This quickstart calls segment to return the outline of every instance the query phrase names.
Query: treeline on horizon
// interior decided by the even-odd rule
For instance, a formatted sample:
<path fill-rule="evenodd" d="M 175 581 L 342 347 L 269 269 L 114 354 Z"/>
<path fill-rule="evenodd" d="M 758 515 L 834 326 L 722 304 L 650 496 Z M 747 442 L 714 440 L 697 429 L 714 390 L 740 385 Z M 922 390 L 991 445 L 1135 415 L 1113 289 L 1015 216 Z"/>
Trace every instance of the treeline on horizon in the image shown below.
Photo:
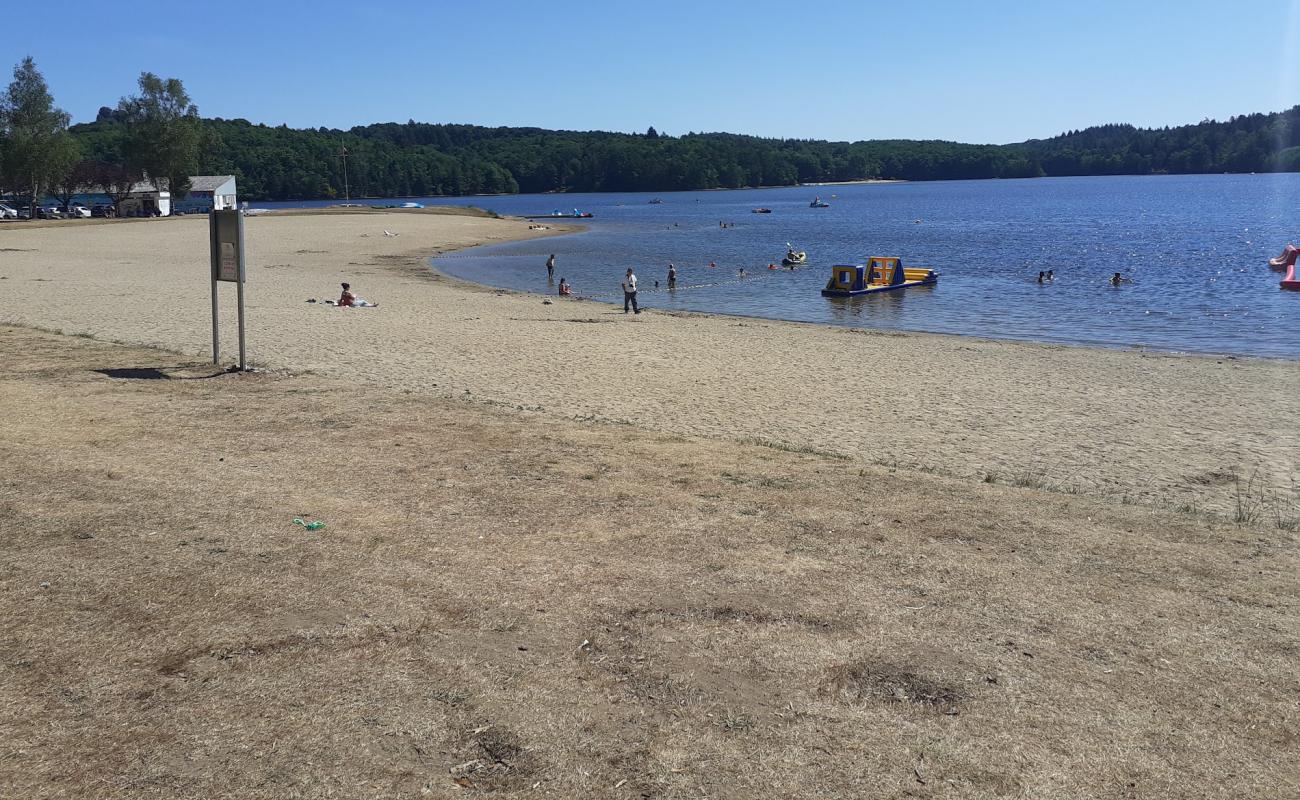
<path fill-rule="evenodd" d="M 549 192 L 648 192 L 769 186 L 870 179 L 937 180 L 1093 175 L 1300 171 L 1300 105 L 1283 112 L 1240 116 L 1227 120 L 1154 130 L 1116 124 L 1073 131 L 1053 138 L 1006 145 L 973 145 L 942 141 L 887 140 L 844 142 L 770 139 L 725 133 L 658 134 L 652 127 L 646 134 L 559 131 L 408 122 L 375 124 L 344 131 L 265 126 L 242 120 L 203 119 L 198 169 L 205 174 L 235 174 L 244 199 L 332 199 L 345 197 L 342 150 L 347 149 L 348 190 L 353 198 Z M 96 122 L 69 129 L 94 159 L 111 161 L 124 133 L 114 111 L 105 107 Z"/>
<path fill-rule="evenodd" d="M 1052 138 L 1005 145 L 976 145 L 942 141 L 886 140 L 847 142 L 763 138 L 729 133 L 633 134 L 407 122 L 374 124 L 350 129 L 296 129 L 200 116 L 180 80 L 141 73 L 137 93 L 100 109 L 96 122 L 74 125 L 56 105 L 32 59 L 26 58 L 15 67 L 14 80 L 0 99 L 0 189 L 36 202 L 41 194 L 55 194 L 66 203 L 75 192 L 99 186 L 118 203 L 135 179 L 166 176 L 175 195 L 184 196 L 187 174 L 235 174 L 244 200 L 319 199 L 553 192 L 658 192 L 877 179 L 930 180 L 1092 175 L 1300 171 L 1300 105 L 1279 113 L 1259 113 L 1177 127 L 1146 129 L 1117 124 L 1072 131 Z"/>

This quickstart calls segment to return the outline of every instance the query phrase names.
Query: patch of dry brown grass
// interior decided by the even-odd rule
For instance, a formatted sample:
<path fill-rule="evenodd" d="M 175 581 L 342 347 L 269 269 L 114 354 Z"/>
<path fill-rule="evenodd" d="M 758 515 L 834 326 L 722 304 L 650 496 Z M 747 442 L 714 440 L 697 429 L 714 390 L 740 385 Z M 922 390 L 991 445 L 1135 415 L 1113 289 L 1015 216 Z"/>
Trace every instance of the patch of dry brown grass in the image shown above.
<path fill-rule="evenodd" d="M 477 792 L 564 797 L 1293 797 L 1297 795 L 1296 556 L 1294 534 L 1050 492 L 854 466 L 824 455 L 659 434 L 282 374 L 220 375 L 170 354 L 0 327 L 7 368 L 0 376 L 0 749 L 0 797 L 455 797 Z M 326 520 L 314 534 L 290 522 L 295 516 Z"/>

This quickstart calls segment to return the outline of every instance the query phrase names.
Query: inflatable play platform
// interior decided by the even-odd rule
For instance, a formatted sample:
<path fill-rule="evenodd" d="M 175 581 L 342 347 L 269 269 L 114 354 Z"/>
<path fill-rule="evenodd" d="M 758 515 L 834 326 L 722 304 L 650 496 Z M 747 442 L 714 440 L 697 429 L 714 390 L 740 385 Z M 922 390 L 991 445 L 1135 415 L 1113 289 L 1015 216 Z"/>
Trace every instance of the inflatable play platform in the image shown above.
<path fill-rule="evenodd" d="M 1269 264 L 1272 269 L 1286 272 L 1285 276 L 1280 283 L 1280 288 L 1287 290 L 1300 291 L 1300 277 L 1296 273 L 1297 259 L 1300 254 L 1300 249 L 1288 244 L 1280 256 L 1270 259 Z"/>
<path fill-rule="evenodd" d="M 865 265 L 836 265 L 832 267 L 832 276 L 820 294 L 829 297 L 843 297 L 936 284 L 939 276 L 938 272 L 927 268 L 904 268 L 901 257 L 871 257 Z"/>

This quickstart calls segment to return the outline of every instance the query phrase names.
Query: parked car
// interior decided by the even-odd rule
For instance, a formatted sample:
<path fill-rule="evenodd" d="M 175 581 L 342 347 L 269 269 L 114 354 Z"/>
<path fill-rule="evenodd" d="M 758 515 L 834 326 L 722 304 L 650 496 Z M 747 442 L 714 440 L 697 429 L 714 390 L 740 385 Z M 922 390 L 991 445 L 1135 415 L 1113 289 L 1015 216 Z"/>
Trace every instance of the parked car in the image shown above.
<path fill-rule="evenodd" d="M 66 215 L 72 218 L 90 218 L 92 214 L 90 209 L 80 204 L 73 204 L 67 208 Z"/>
<path fill-rule="evenodd" d="M 18 208 L 18 219 L 23 220 L 28 220 L 32 218 L 32 215 L 30 206 L 25 205 Z"/>
<path fill-rule="evenodd" d="M 97 204 L 91 208 L 91 216 L 96 217 L 111 218 L 116 216 L 116 207 L 112 204 Z"/>
<path fill-rule="evenodd" d="M 64 218 L 64 213 L 56 206 L 41 206 L 37 208 L 38 218 L 45 219 L 60 219 Z"/>
<path fill-rule="evenodd" d="M 7 219 L 18 219 L 18 211 L 9 205 L 0 204 L 0 220 Z"/>

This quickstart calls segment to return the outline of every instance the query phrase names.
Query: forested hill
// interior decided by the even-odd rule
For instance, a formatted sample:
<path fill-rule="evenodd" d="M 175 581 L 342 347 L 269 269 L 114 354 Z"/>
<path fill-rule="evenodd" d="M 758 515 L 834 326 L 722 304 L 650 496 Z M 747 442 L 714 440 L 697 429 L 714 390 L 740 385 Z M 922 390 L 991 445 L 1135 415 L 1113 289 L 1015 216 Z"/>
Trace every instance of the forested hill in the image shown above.
<path fill-rule="evenodd" d="M 241 196 L 247 199 L 343 198 L 345 189 L 341 149 L 347 148 L 347 179 L 353 198 L 559 191 L 662 191 L 780 185 L 879 178 L 919 180 L 1073 175 L 1300 171 L 1300 106 L 1279 113 L 1251 115 L 1172 128 L 1140 129 L 1127 125 L 1108 125 L 1011 145 L 973 145 L 939 141 L 886 140 L 847 142 L 769 139 L 729 134 L 660 135 L 652 128 L 643 135 L 408 123 L 375 124 L 346 131 L 263 126 L 241 120 L 203 119 L 198 174 L 237 174 Z M 71 128 L 93 159 L 110 163 L 119 159 L 125 131 L 107 108 L 96 122 Z"/>

